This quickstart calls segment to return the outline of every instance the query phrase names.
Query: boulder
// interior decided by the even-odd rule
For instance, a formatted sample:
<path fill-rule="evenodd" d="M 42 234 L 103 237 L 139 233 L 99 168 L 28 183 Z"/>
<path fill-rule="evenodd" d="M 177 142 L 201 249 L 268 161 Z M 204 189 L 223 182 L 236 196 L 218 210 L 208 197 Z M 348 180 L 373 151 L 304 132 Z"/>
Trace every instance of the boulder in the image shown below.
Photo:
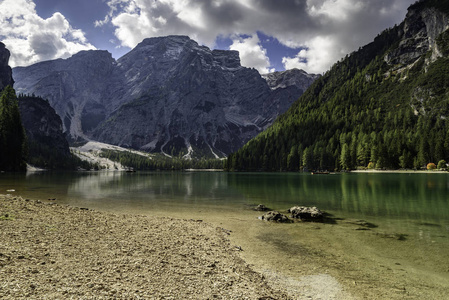
<path fill-rule="evenodd" d="M 291 217 L 293 218 L 300 219 L 304 221 L 322 221 L 324 217 L 323 212 L 321 211 L 316 207 L 296 206 L 289 209 L 288 212 L 291 213 Z"/>
<path fill-rule="evenodd" d="M 270 209 L 265 206 L 266 205 L 261 204 L 257 205 L 254 209 L 254 210 L 259 211 L 269 211 Z"/>
<path fill-rule="evenodd" d="M 260 217 L 260 219 L 267 221 L 277 222 L 282 223 L 288 223 L 292 221 L 286 216 L 276 211 L 271 211 Z"/>

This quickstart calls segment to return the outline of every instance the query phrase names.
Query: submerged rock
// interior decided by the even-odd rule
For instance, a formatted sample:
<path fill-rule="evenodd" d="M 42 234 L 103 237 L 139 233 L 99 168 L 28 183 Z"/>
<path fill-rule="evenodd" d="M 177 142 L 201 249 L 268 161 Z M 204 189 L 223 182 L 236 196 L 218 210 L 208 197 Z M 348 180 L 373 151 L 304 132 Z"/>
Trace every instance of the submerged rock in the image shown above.
<path fill-rule="evenodd" d="M 270 221 L 282 223 L 288 223 L 292 221 L 286 216 L 276 211 L 271 211 L 260 217 L 260 219 L 267 221 Z"/>
<path fill-rule="evenodd" d="M 264 205 L 262 204 L 257 205 L 254 209 L 254 210 L 259 211 L 269 211 L 270 209 Z"/>
<path fill-rule="evenodd" d="M 288 212 L 291 213 L 291 217 L 293 218 L 300 219 L 306 221 L 323 221 L 324 216 L 322 211 L 321 211 L 316 207 L 315 207 L 296 206 L 289 209 Z"/>

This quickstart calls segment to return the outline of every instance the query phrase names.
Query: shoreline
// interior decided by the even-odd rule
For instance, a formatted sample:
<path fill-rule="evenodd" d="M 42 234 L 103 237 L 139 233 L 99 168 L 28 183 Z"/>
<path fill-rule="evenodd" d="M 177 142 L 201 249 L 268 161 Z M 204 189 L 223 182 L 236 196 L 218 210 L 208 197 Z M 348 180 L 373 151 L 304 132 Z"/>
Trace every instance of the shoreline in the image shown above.
<path fill-rule="evenodd" d="M 198 220 L 188 220 L 137 215 L 117 214 L 67 206 L 9 195 L 0 195 L 0 225 L 1 229 L 0 260 L 0 299 L 29 298 L 89 298 L 106 299 L 113 298 L 216 299 L 260 299 L 292 299 L 286 293 L 270 286 L 264 276 L 254 271 L 238 254 L 237 248 L 232 246 L 226 230 Z"/>
<path fill-rule="evenodd" d="M 348 173 L 392 173 L 417 174 L 449 174 L 449 172 L 447 171 L 431 170 L 353 170 Z"/>

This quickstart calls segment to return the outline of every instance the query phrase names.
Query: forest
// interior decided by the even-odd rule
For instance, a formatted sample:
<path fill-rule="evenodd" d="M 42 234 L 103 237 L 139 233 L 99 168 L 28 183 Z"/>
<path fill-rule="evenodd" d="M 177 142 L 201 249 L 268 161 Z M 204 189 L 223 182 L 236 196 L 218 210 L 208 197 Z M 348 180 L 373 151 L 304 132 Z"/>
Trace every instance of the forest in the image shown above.
<path fill-rule="evenodd" d="M 386 62 L 385 56 L 398 47 L 402 26 L 396 26 L 383 32 L 371 43 L 339 61 L 331 69 L 315 82 L 285 114 L 281 115 L 271 127 L 246 144 L 242 149 L 230 155 L 225 164 L 225 169 L 231 171 L 287 171 L 310 170 L 351 170 L 359 168 L 396 169 L 424 169 L 428 164 L 449 161 L 449 67 L 449 32 L 445 32 L 438 37 L 437 42 L 444 56 L 429 64 L 430 53 L 423 55 L 410 66 L 404 67 L 399 64 L 393 67 Z"/>
<path fill-rule="evenodd" d="M 100 156 L 122 164 L 122 165 L 135 170 L 174 170 L 197 169 L 223 169 L 223 160 L 217 159 L 187 159 L 180 157 L 168 157 L 161 154 L 149 154 L 147 157 L 127 151 L 119 151 L 103 149 Z"/>
<path fill-rule="evenodd" d="M 26 158 L 28 153 L 26 136 L 25 131 L 22 125 L 18 104 L 18 100 L 14 90 L 11 86 L 7 86 L 0 94 L 0 171 L 22 171 L 26 169 Z"/>

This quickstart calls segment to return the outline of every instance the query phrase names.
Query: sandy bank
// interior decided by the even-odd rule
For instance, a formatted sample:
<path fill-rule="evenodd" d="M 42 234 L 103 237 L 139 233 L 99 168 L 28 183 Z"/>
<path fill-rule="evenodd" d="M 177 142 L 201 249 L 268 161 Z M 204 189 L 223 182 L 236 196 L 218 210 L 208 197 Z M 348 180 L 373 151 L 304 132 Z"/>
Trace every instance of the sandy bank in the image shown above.
<path fill-rule="evenodd" d="M 240 257 L 228 238 L 226 230 L 198 221 L 130 215 L 120 215 L 64 206 L 0 194 L 0 298 L 5 299 L 67 298 L 102 299 L 116 298 L 139 299 L 289 299 L 287 295 L 270 287 L 263 276 L 253 271 Z"/>
<path fill-rule="evenodd" d="M 351 173 L 398 173 L 417 174 L 449 174 L 448 171 L 432 170 L 433 171 L 427 170 L 374 170 L 370 169 L 368 170 L 352 170 Z"/>

